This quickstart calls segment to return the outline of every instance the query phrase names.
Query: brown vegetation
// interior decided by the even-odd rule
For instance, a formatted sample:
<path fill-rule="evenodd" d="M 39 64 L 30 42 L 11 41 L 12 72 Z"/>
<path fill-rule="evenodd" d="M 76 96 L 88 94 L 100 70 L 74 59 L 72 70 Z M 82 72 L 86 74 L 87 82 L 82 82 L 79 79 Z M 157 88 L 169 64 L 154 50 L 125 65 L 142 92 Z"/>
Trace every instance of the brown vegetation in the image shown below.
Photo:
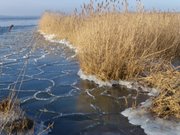
<path fill-rule="evenodd" d="M 151 86 L 156 87 L 162 90 L 161 94 L 154 100 L 152 112 L 156 113 L 159 116 L 165 117 L 171 113 L 176 117 L 180 117 L 174 113 L 179 112 L 179 101 L 174 100 L 170 101 L 169 99 L 176 96 L 180 98 L 178 94 L 173 94 L 162 100 L 163 96 L 166 92 L 166 90 L 173 90 L 166 87 L 175 83 L 168 80 L 172 78 L 165 80 L 171 75 L 169 73 L 172 67 L 171 62 L 174 58 L 180 59 L 180 16 L 178 13 L 157 12 L 156 11 L 148 12 L 143 11 L 143 9 L 140 3 L 137 4 L 137 12 L 128 12 L 127 1 L 125 0 L 123 4 L 125 8 L 123 12 L 119 10 L 119 1 L 115 0 L 114 2 L 107 0 L 104 2 L 95 4 L 93 0 L 91 0 L 90 4 L 83 4 L 81 14 L 76 11 L 70 15 L 55 13 L 45 13 L 42 17 L 39 24 L 39 29 L 48 34 L 55 34 L 57 39 L 66 39 L 76 46 L 78 50 L 78 56 L 81 68 L 86 74 L 91 74 L 95 75 L 102 80 L 117 80 L 121 79 L 128 80 L 138 80 L 139 78 L 151 84 Z M 166 115 L 161 107 L 158 106 L 161 104 L 156 105 L 157 102 L 160 102 L 166 106 L 169 105 L 173 108 L 168 108 L 172 111 Z M 173 79 L 176 81 L 179 77 L 179 71 L 174 71 L 178 74 Z M 177 87 L 173 93 L 179 93 L 179 89 Z M 174 111 L 172 104 L 177 107 Z M 161 77 L 161 79 L 157 78 L 155 77 Z M 165 82 L 168 86 L 164 85 Z"/>
<path fill-rule="evenodd" d="M 162 90 L 161 91 L 158 97 L 154 98 L 152 105 L 150 109 L 151 112 L 156 114 L 159 117 L 164 118 L 168 118 L 166 119 L 173 117 L 180 118 L 180 72 L 178 71 L 170 70 L 166 72 L 162 72 L 154 74 L 146 78 L 147 81 L 158 88 Z"/>
<path fill-rule="evenodd" d="M 12 134 L 16 133 L 27 132 L 29 130 L 33 129 L 34 123 L 33 121 L 25 117 L 24 112 L 21 110 L 19 102 L 17 100 L 13 101 L 12 98 L 8 98 L 1 101 L 0 102 L 0 125 L 1 129 L 0 130 L 0 134 L 3 133 Z"/>

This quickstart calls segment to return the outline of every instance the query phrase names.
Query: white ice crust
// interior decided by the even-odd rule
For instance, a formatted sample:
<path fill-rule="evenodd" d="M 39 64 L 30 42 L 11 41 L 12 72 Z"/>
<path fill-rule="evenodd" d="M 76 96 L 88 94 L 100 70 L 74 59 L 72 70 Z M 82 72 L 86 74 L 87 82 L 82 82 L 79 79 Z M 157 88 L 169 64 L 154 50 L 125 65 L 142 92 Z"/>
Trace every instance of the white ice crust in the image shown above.
<path fill-rule="evenodd" d="M 68 41 L 64 39 L 60 40 L 56 40 L 55 38 L 57 37 L 53 34 L 47 34 L 41 31 L 38 32 L 42 35 L 43 35 L 46 40 L 50 42 L 55 43 L 63 44 L 70 48 L 71 49 L 73 49 L 77 54 L 77 49 Z"/>
<path fill-rule="evenodd" d="M 131 108 L 129 108 L 122 112 L 121 114 L 128 118 L 129 122 L 134 125 L 138 125 L 142 127 L 147 135 L 180 135 L 180 122 L 170 121 L 172 120 L 166 120 L 158 118 L 153 117 L 147 110 L 148 109 L 146 108 L 150 106 L 152 101 L 151 100 L 147 100 L 146 102 L 140 104 L 142 105 L 135 109 Z"/>
<path fill-rule="evenodd" d="M 156 96 L 158 94 L 158 90 L 154 88 L 151 88 L 145 87 L 141 85 L 136 82 L 124 81 L 121 80 L 117 81 L 113 80 L 107 81 L 102 81 L 99 79 L 94 75 L 89 75 L 83 74 L 85 73 L 81 70 L 79 70 L 78 75 L 79 75 L 81 79 L 86 80 L 92 81 L 99 85 L 99 87 L 106 86 L 110 86 L 110 87 L 114 85 L 114 84 L 117 85 L 117 84 L 120 85 L 127 87 L 129 89 L 142 90 L 150 93 L 147 94 L 150 96 Z"/>

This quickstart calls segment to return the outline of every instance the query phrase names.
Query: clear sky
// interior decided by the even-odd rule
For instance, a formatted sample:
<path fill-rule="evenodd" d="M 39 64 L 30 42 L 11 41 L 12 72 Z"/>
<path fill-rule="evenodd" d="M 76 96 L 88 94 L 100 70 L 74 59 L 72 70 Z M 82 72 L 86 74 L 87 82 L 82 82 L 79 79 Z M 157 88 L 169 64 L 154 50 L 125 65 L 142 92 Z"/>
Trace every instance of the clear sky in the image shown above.
<path fill-rule="evenodd" d="M 80 7 L 81 4 L 90 1 L 88 0 L 0 0 L 0 15 L 17 16 L 38 16 L 42 14 L 45 10 L 53 10 L 69 12 L 76 8 Z M 169 10 L 175 9 L 176 11 L 180 11 L 180 0 L 141 0 L 143 3 L 146 9 L 151 9 L 153 8 L 165 10 L 171 9 Z M 132 7 L 132 6 L 136 0 L 129 0 L 130 7 Z"/>

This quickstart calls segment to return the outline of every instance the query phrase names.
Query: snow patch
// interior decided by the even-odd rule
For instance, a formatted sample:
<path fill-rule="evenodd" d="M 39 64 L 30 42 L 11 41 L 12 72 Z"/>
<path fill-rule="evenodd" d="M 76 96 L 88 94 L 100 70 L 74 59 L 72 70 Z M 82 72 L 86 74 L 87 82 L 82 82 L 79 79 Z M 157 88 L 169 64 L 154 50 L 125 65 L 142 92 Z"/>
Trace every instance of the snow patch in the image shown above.
<path fill-rule="evenodd" d="M 140 125 L 144 130 L 147 135 L 180 135 L 180 122 L 178 122 L 156 118 L 152 117 L 152 115 L 148 112 L 147 108 L 151 105 L 152 101 L 151 100 L 147 100 L 146 102 L 140 104 L 142 105 L 135 109 L 129 108 L 122 112 L 121 114 L 128 118 L 129 122 L 134 125 Z"/>

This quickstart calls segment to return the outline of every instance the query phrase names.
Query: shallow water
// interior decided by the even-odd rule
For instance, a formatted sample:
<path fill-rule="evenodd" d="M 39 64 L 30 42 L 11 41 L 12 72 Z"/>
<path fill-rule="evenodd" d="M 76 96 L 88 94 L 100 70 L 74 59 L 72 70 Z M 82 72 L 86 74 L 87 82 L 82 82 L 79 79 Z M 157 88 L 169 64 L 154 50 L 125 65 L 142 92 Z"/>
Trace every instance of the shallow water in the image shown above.
<path fill-rule="evenodd" d="M 54 126 L 48 134 L 53 135 L 138 135 L 145 135 L 144 131 L 138 126 L 131 125 L 128 121 L 121 113 L 122 111 L 136 103 L 137 104 L 144 101 L 148 98 L 147 94 L 142 92 L 138 92 L 135 90 L 127 89 L 123 86 L 105 87 L 100 87 L 92 82 L 85 80 L 81 80 L 77 74 L 79 70 L 79 65 L 77 59 L 72 57 L 75 53 L 63 44 L 59 44 L 47 42 L 43 37 L 37 33 L 36 26 L 30 25 L 25 26 L 18 26 L 11 32 L 4 32 L 0 34 L 0 98 L 3 99 L 12 91 L 17 91 L 18 98 L 20 99 L 22 108 L 26 111 L 27 115 L 38 123 L 43 123 L 47 127 L 49 123 L 54 123 Z"/>

